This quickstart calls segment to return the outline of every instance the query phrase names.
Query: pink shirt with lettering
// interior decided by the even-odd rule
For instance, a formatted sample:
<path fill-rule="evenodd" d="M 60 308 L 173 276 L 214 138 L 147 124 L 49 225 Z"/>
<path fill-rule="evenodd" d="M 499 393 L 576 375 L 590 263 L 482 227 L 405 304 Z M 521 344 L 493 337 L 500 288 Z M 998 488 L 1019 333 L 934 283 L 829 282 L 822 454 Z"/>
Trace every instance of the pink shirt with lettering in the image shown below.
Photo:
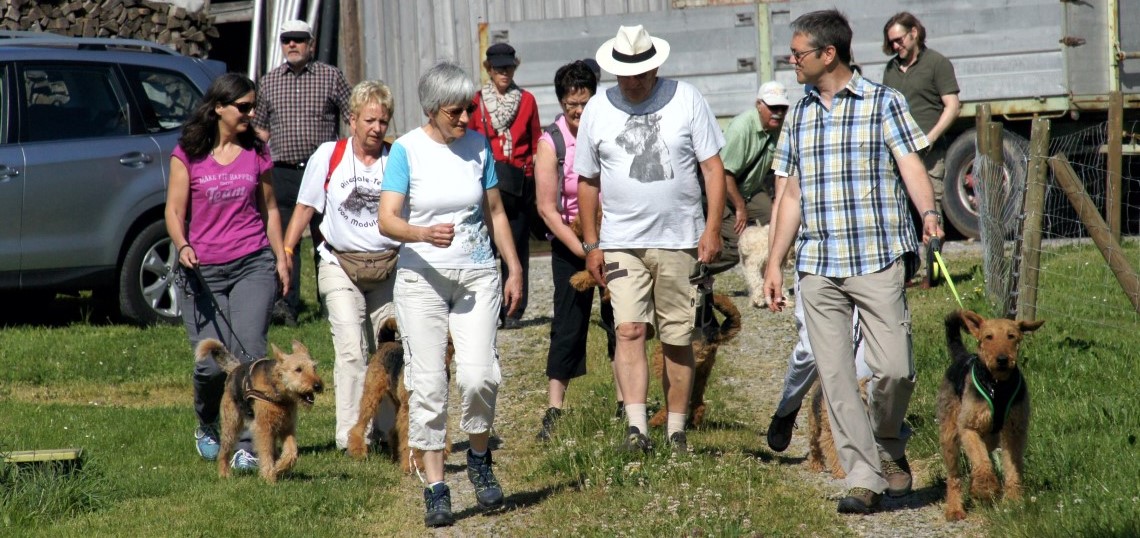
<path fill-rule="evenodd" d="M 264 248 L 269 245 L 264 223 L 258 208 L 258 180 L 262 173 L 273 168 L 268 147 L 261 156 L 252 150 L 243 150 L 233 162 L 225 165 L 219 164 L 211 154 L 192 162 L 181 146 L 177 146 L 171 155 L 184 163 L 188 169 L 190 182 L 188 239 L 202 264 L 218 264 L 230 262 Z"/>

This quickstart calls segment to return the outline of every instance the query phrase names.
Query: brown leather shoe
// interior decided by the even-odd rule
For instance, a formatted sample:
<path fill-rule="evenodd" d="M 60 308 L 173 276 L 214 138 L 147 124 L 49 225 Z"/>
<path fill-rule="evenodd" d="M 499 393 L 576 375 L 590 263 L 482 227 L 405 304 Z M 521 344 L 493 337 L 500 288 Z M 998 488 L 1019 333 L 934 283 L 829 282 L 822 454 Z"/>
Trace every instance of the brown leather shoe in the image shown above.
<path fill-rule="evenodd" d="M 882 477 L 888 482 L 887 495 L 894 497 L 900 497 L 910 494 L 912 490 L 912 479 L 911 470 L 908 462 L 905 456 L 896 460 L 881 460 Z"/>
<path fill-rule="evenodd" d="M 882 495 L 865 488 L 856 487 L 850 489 L 845 497 L 839 501 L 837 509 L 838 513 L 851 514 L 869 514 L 877 507 L 881 499 Z"/>

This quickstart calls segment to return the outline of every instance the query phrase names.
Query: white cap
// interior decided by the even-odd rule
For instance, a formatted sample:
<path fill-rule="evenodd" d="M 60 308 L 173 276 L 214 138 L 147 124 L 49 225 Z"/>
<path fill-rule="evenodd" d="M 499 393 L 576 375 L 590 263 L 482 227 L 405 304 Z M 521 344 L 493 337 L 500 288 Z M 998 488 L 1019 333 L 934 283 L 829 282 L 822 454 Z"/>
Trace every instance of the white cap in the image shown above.
<path fill-rule="evenodd" d="M 757 99 L 764 102 L 767 106 L 790 106 L 786 88 L 780 83 L 776 81 L 770 81 L 765 83 L 761 86 L 757 95 Z"/>
<path fill-rule="evenodd" d="M 302 38 L 311 39 L 313 35 L 311 26 L 306 22 L 302 20 L 290 20 L 281 25 L 280 37 Z"/>

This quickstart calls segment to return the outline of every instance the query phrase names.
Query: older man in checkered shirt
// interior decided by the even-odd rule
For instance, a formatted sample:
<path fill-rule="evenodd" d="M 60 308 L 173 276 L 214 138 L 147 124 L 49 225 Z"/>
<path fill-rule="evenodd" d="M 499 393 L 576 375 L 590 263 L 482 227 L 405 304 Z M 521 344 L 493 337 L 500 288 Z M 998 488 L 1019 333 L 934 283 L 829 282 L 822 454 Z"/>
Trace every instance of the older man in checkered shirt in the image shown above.
<path fill-rule="evenodd" d="M 269 143 L 274 163 L 273 175 L 275 192 L 283 226 L 287 226 L 293 212 L 305 165 L 316 148 L 323 143 L 337 139 L 342 121 L 348 122 L 350 89 L 342 72 L 336 67 L 311 59 L 315 40 L 310 25 L 302 20 L 285 22 L 279 35 L 286 62 L 265 74 L 259 81 L 255 113 L 251 121 L 259 136 Z M 301 259 L 300 252 L 293 252 L 293 272 L 288 293 L 274 306 L 274 322 L 295 326 L 297 311 L 300 303 L 299 290 Z M 310 230 L 318 237 L 319 218 L 310 222 Z"/>
<path fill-rule="evenodd" d="M 850 342 L 852 311 L 858 306 L 866 345 L 865 358 L 872 375 L 866 411 L 860 400 L 853 345 L 814 345 L 818 372 L 828 404 L 839 460 L 847 475 L 848 492 L 837 507 L 840 513 L 866 513 L 875 509 L 884 491 L 893 496 L 908 495 L 912 485 L 901 427 L 915 382 L 909 315 L 904 288 L 906 274 L 914 265 L 918 244 L 908 213 L 907 194 L 924 218 L 924 241 L 943 235 L 930 181 L 918 151 L 928 146 L 926 139 L 910 114 L 904 97 L 895 90 L 868 81 L 851 70 L 851 29 L 842 13 L 832 10 L 804 14 L 792 23 L 791 61 L 800 83 L 812 85 L 805 97 L 791 107 L 784 124 L 773 165 L 776 175 L 788 177 L 779 205 L 770 259 L 782 260 L 798 233 L 799 243 L 796 263 L 810 342 Z M 783 274 L 779 263 L 767 265 L 765 292 L 773 311 L 783 309 Z"/>

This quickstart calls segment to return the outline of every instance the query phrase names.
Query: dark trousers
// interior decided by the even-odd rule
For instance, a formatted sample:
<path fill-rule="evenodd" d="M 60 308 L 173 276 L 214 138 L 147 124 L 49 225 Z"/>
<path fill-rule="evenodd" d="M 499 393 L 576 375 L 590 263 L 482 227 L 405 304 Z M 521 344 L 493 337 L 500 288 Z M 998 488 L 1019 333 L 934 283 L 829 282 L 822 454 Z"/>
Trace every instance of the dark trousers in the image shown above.
<path fill-rule="evenodd" d="M 505 212 L 511 229 L 511 233 L 522 269 L 522 296 L 517 309 L 512 318 L 517 320 L 522 318 L 527 306 L 529 289 L 529 229 L 527 211 L 528 200 L 525 196 L 519 197 L 500 191 Z M 505 261 L 501 263 L 502 278 L 504 282 L 510 274 Z M 506 305 L 500 316 L 504 318 L 506 314 Z"/>
<path fill-rule="evenodd" d="M 550 379 L 567 380 L 584 375 L 586 371 L 587 340 L 594 294 L 594 289 L 578 292 L 569 283 L 571 276 L 577 272 L 585 269 L 585 260 L 579 258 L 557 238 L 551 241 L 551 265 L 554 288 L 553 299 L 553 318 L 550 331 L 550 343 L 546 373 Z M 608 301 L 602 301 L 601 306 L 601 327 L 606 332 L 608 357 L 613 360 L 616 343 L 613 309 Z"/>
<path fill-rule="evenodd" d="M 287 229 L 296 205 L 300 185 L 304 174 L 303 170 L 276 166 L 273 169 L 274 191 L 281 221 L 282 233 Z M 286 306 L 295 316 L 299 311 L 300 305 L 301 249 L 296 249 L 293 255 L 293 268 L 291 273 L 289 290 L 283 297 Z M 314 254 L 313 252 L 314 270 L 316 270 L 318 258 L 316 248 L 320 242 L 319 224 L 321 215 L 317 212 L 309 224 L 310 232 L 313 239 Z"/>

